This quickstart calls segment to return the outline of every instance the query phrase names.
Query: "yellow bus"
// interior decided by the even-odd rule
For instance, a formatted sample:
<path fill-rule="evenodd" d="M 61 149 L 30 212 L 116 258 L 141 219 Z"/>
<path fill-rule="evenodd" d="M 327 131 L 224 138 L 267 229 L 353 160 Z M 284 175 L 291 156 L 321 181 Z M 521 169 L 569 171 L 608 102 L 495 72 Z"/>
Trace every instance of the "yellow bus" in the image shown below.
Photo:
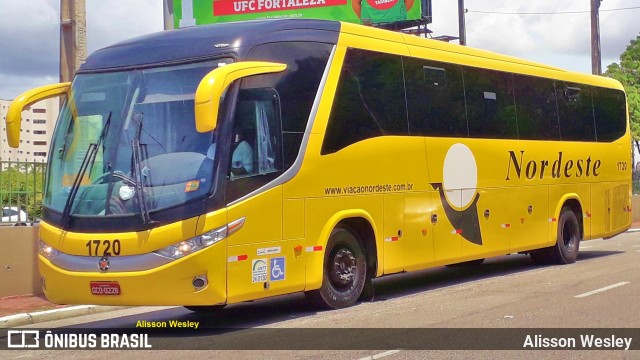
<path fill-rule="evenodd" d="M 451 264 L 478 264 L 485 258 L 512 253 L 528 253 L 537 262 L 573 263 L 583 240 L 612 237 L 630 228 L 631 146 L 625 95 L 620 84 L 612 79 L 571 72 L 499 54 L 348 23 L 313 20 L 275 20 L 202 26 L 144 36 L 96 51 L 79 70 L 73 82 L 33 89 L 15 99 L 6 119 L 10 146 L 19 145 L 21 109 L 38 100 L 59 95 L 66 96 L 51 143 L 40 235 L 39 267 L 44 291 L 50 302 L 72 304 L 181 305 L 195 311 L 216 310 L 227 304 L 304 291 L 312 301 L 326 308 L 342 308 L 371 297 L 372 277 Z"/>

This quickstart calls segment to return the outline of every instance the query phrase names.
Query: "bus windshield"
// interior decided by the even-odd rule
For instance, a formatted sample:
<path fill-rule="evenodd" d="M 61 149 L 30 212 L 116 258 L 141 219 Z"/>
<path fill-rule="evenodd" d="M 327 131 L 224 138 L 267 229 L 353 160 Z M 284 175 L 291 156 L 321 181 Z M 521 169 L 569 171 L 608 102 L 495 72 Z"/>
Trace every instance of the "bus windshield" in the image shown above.
<path fill-rule="evenodd" d="M 116 216 L 140 214 L 146 223 L 151 212 L 182 204 L 205 196 L 211 191 L 215 153 L 215 132 L 200 133 L 195 130 L 194 109 L 194 93 L 201 79 L 214 68 L 230 63 L 231 59 L 226 58 L 202 63 L 105 73 L 79 74 L 74 81 L 69 97 L 63 106 L 53 138 L 52 154 L 47 175 L 47 182 L 43 206 L 67 216 Z"/>

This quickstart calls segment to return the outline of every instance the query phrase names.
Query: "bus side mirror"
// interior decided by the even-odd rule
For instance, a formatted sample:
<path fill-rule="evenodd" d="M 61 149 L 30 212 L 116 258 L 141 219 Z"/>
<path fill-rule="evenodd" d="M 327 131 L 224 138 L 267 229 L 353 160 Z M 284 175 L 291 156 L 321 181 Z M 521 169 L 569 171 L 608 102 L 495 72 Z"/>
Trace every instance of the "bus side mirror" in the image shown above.
<path fill-rule="evenodd" d="M 229 64 L 215 69 L 206 75 L 201 81 L 196 91 L 194 105 L 195 114 L 196 130 L 201 133 L 212 131 L 216 129 L 220 102 L 222 95 L 230 84 L 234 81 L 241 78 L 256 75 L 269 73 L 280 72 L 286 69 L 287 65 L 278 63 L 250 61 Z"/>
<path fill-rule="evenodd" d="M 18 148 L 19 144 L 21 125 L 21 114 L 24 109 L 32 104 L 46 99 L 64 94 L 68 92 L 71 83 L 67 82 L 65 83 L 61 83 L 43 86 L 29 90 L 14 99 L 9 108 L 6 117 L 6 132 L 9 146 L 13 148 Z"/>

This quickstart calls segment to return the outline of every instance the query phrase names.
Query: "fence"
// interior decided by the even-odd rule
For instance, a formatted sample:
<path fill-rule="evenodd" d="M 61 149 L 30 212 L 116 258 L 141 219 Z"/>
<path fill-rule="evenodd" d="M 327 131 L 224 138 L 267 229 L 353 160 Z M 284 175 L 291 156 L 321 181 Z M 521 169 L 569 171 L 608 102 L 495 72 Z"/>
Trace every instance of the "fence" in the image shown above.
<path fill-rule="evenodd" d="M 44 161 L 39 162 L 37 161 L 30 162 L 5 160 L 0 159 L 0 212 L 1 218 L 0 225 L 32 224 L 40 218 L 42 209 L 41 206 L 42 202 L 46 164 Z"/>

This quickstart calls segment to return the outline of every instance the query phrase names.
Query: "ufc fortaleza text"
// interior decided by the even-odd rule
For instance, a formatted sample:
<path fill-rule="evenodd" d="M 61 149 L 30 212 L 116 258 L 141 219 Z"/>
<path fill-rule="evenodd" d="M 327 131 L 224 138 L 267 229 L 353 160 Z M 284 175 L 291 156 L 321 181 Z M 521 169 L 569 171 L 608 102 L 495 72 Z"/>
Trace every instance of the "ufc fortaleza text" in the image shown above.
<path fill-rule="evenodd" d="M 581 335 L 578 337 L 548 337 L 541 335 L 527 335 L 523 344 L 523 348 L 536 349 L 548 349 L 552 348 L 559 349 L 608 349 L 629 350 L 633 339 L 630 337 L 617 337 L 615 334 L 608 337 L 601 337 L 593 335 Z"/>

